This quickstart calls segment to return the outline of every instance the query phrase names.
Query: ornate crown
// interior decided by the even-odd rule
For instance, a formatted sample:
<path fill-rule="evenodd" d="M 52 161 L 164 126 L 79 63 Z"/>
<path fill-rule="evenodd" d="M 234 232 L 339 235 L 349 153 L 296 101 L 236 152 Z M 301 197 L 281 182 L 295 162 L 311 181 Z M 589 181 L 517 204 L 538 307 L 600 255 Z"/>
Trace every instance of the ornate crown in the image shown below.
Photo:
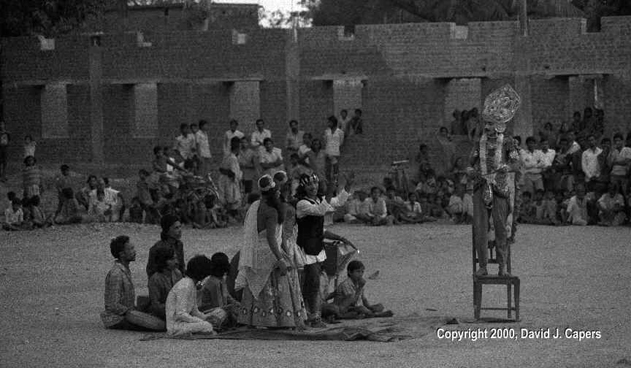
<path fill-rule="evenodd" d="M 496 125 L 496 130 L 503 132 L 507 123 L 513 118 L 521 103 L 520 97 L 514 89 L 510 85 L 506 84 L 488 95 L 485 100 L 482 115 L 485 120 Z"/>

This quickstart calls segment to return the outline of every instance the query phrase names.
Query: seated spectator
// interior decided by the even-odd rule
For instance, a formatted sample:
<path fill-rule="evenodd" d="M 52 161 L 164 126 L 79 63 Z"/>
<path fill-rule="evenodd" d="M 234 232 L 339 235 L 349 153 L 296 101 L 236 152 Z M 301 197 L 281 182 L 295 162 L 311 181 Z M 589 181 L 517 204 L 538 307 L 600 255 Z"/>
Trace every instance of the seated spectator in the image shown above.
<path fill-rule="evenodd" d="M 335 307 L 335 313 L 338 318 L 360 318 L 383 317 L 389 317 L 394 316 L 392 312 L 384 309 L 383 305 L 379 304 L 371 304 L 367 298 L 364 292 L 366 281 L 363 277 L 365 269 L 363 263 L 357 260 L 352 260 L 347 267 L 347 279 L 338 285 L 333 295 L 334 300 L 333 304 Z"/>
<path fill-rule="evenodd" d="M 405 206 L 405 201 L 400 197 L 396 195 L 396 191 L 394 187 L 390 186 L 386 188 L 386 196 L 384 199 L 386 203 L 388 214 L 392 216 L 394 224 L 398 224 L 400 219 L 404 216 L 408 209 Z"/>
<path fill-rule="evenodd" d="M 112 206 L 105 202 L 105 194 L 104 189 L 97 189 L 96 197 L 91 197 L 90 200 L 88 212 L 88 217 L 90 221 L 99 222 L 111 222 L 112 216 Z"/>
<path fill-rule="evenodd" d="M 448 215 L 444 209 L 443 204 L 443 198 L 435 194 L 429 194 L 429 198 L 430 208 L 429 213 L 430 217 L 437 219 L 444 219 L 448 218 Z"/>
<path fill-rule="evenodd" d="M 97 188 L 90 192 L 90 200 L 94 202 L 98 201 L 97 195 L 99 191 L 103 193 L 103 201 L 109 208 L 112 214 L 106 214 L 106 217 L 109 216 L 109 221 L 116 222 L 121 221 L 125 208 L 124 199 L 121 193 L 117 190 L 111 188 L 109 184 L 109 179 L 105 177 L 97 181 Z"/>
<path fill-rule="evenodd" d="M 454 165 L 451 171 L 452 178 L 455 185 L 461 184 L 466 185 L 468 181 L 467 168 L 467 164 L 465 158 L 461 156 L 461 157 L 456 158 Z"/>
<path fill-rule="evenodd" d="M 543 206 L 542 219 L 545 224 L 556 225 L 560 223 L 558 216 L 557 205 L 557 200 L 555 199 L 555 195 L 553 191 L 549 190 L 544 193 Z"/>
<path fill-rule="evenodd" d="M 149 299 L 150 299 L 149 311 L 155 316 L 163 320 L 166 320 L 166 300 L 171 289 L 176 283 L 182 279 L 182 275 L 178 267 L 179 265 L 173 248 L 165 247 L 156 248 L 155 257 L 156 272 L 151 275 L 148 282 Z"/>
<path fill-rule="evenodd" d="M 30 210 L 31 216 L 31 223 L 34 228 L 43 228 L 51 226 L 53 222 L 53 216 L 51 215 L 47 216 L 40 207 L 40 196 L 33 196 L 29 201 Z"/>
<path fill-rule="evenodd" d="M 518 221 L 519 223 L 528 224 L 532 224 L 536 223 L 536 209 L 532 200 L 532 192 L 522 192 L 522 198 L 521 205 L 519 210 Z"/>
<path fill-rule="evenodd" d="M 89 204 L 90 193 L 94 190 L 96 190 L 97 185 L 98 181 L 97 177 L 94 175 L 89 175 L 86 181 L 86 186 L 80 189 L 76 194 L 76 198 L 79 204 L 84 207 L 85 210 L 88 210 Z"/>
<path fill-rule="evenodd" d="M 430 195 L 437 194 L 437 183 L 435 174 L 433 169 L 429 169 L 423 176 L 424 178 L 417 184 L 416 191 L 421 194 L 425 194 Z"/>
<path fill-rule="evenodd" d="M 16 231 L 24 229 L 25 222 L 24 221 L 24 215 L 22 207 L 22 201 L 18 198 L 13 198 L 11 201 L 11 206 L 6 209 L 4 213 L 5 215 L 5 221 L 2 225 L 2 228 L 7 231 Z"/>
<path fill-rule="evenodd" d="M 625 205 L 623 196 L 619 192 L 617 184 L 609 184 L 608 192 L 603 194 L 597 202 L 597 206 L 599 211 L 599 218 L 600 220 L 599 225 L 608 226 L 619 226 L 623 224 L 626 219 L 626 215 L 624 209 L 624 205 Z"/>
<path fill-rule="evenodd" d="M 567 220 L 569 224 L 575 225 L 584 226 L 589 223 L 588 209 L 588 199 L 586 195 L 585 189 L 583 185 L 577 185 L 576 190 L 576 194 L 572 197 L 570 199 L 568 203 L 567 210 L 568 215 Z"/>
<path fill-rule="evenodd" d="M 371 187 L 371 196 L 367 199 L 368 203 L 368 211 L 367 215 L 371 221 L 369 223 L 374 226 L 387 225 L 393 225 L 393 217 L 388 215 L 387 208 L 385 200 L 382 195 L 382 190 L 378 187 Z"/>
<path fill-rule="evenodd" d="M 401 222 L 410 223 L 421 223 L 425 221 L 425 217 L 420 204 L 417 197 L 416 193 L 410 192 L 408 195 L 408 201 L 405 202 L 406 210 L 405 214 L 400 220 Z"/>
<path fill-rule="evenodd" d="M 360 218 L 361 209 L 363 204 L 366 199 L 367 195 L 365 192 L 357 190 L 353 194 L 353 196 L 347 201 L 346 205 L 346 212 L 344 216 L 344 222 L 355 224 L 365 222 Z"/>
<path fill-rule="evenodd" d="M 428 194 L 424 193 L 423 193 L 418 196 L 422 212 L 424 215 L 424 220 L 427 221 L 432 222 L 430 221 L 435 221 L 438 219 L 431 215 L 433 206 L 433 202 L 430 202 Z"/>
<path fill-rule="evenodd" d="M 83 217 L 81 215 L 79 202 L 75 197 L 73 192 L 71 188 L 65 188 L 61 191 L 65 198 L 64 202 L 60 211 L 54 218 L 54 223 L 59 225 L 79 223 L 82 222 Z"/>
<path fill-rule="evenodd" d="M 144 213 L 144 211 L 139 198 L 138 196 L 132 198 L 131 202 L 131 206 L 129 209 L 129 221 L 131 222 L 140 224 L 143 223 Z"/>
<path fill-rule="evenodd" d="M 136 330 L 148 330 L 163 331 L 165 328 L 165 322 L 151 315 L 138 311 L 135 306 L 135 291 L 129 267 L 130 262 L 135 261 L 136 253 L 134 246 L 130 241 L 129 237 L 122 235 L 113 239 L 110 244 L 110 250 L 112 255 L 116 260 L 112 268 L 107 275 L 105 282 L 105 310 L 100 314 L 102 322 L 106 328 L 113 329 Z"/>
<path fill-rule="evenodd" d="M 41 195 L 42 185 L 42 181 L 41 172 L 40 168 L 36 165 L 36 161 L 35 157 L 31 156 L 27 156 L 24 160 L 23 177 L 23 181 L 24 199 L 28 199 L 36 195 Z"/>
<path fill-rule="evenodd" d="M 629 179 L 628 181 L 629 167 L 631 164 L 631 148 L 624 146 L 624 141 L 622 133 L 616 133 L 614 136 L 614 146 L 609 155 L 608 160 L 608 164 L 611 168 L 610 177 L 610 183 L 613 184 L 618 185 L 621 190 L 623 195 L 627 196 L 629 192 Z"/>
<path fill-rule="evenodd" d="M 265 138 L 263 142 L 263 148 L 260 152 L 259 163 L 263 171 L 262 174 L 268 174 L 272 177 L 276 172 L 284 170 L 284 163 L 281 149 L 274 147 L 274 141 L 270 138 Z"/>
<path fill-rule="evenodd" d="M 200 333 L 215 334 L 212 323 L 206 321 L 210 316 L 199 311 L 197 304 L 197 295 L 196 284 L 209 276 L 212 265 L 211 260 L 204 256 L 200 255 L 192 258 L 187 264 L 185 277 L 175 284 L 168 294 L 165 306 L 167 334 L 171 336 L 176 336 L 194 333 Z"/>
<path fill-rule="evenodd" d="M 448 198 L 453 194 L 455 190 L 455 186 L 453 181 L 444 176 L 440 176 L 436 178 L 436 194 L 441 197 L 445 197 L 446 196 Z"/>
<path fill-rule="evenodd" d="M 55 179 L 55 187 L 57 191 L 58 204 L 55 213 L 56 216 L 61 209 L 62 205 L 63 205 L 64 197 L 62 192 L 64 188 L 73 188 L 72 181 L 70 174 L 70 167 L 64 163 L 60 168 L 60 174 Z"/>
<path fill-rule="evenodd" d="M 240 303 L 233 298 L 228 292 L 225 277 L 230 273 L 230 262 L 226 254 L 220 252 L 214 254 L 211 258 L 211 264 L 210 275 L 201 282 L 201 289 L 198 295 L 198 306 L 201 312 L 213 316 L 211 322 L 216 328 L 227 327 L 236 325 Z"/>
<path fill-rule="evenodd" d="M 464 185 L 460 184 L 456 186 L 456 192 L 450 196 L 447 212 L 451 217 L 453 221 L 457 224 L 467 223 L 471 223 L 471 219 L 467 218 L 467 214 L 465 211 L 463 197 L 464 199 L 465 189 Z"/>

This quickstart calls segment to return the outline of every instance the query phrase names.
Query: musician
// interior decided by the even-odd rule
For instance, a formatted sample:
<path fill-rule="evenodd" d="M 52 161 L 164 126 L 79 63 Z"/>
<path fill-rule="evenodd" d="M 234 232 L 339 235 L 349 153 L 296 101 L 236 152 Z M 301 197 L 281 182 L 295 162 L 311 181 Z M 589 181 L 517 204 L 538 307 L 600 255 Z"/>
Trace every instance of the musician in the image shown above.
<path fill-rule="evenodd" d="M 506 85 L 488 96 L 485 101 L 482 117 L 485 123 L 483 131 L 479 141 L 475 142 L 471 157 L 471 167 L 469 173 L 474 183 L 473 204 L 474 208 L 473 225 L 473 241 L 478 257 L 479 267 L 475 274 L 477 276 L 487 276 L 488 246 L 487 234 L 491 218 L 494 226 L 496 251 L 499 267 L 498 276 L 508 275 L 505 270 L 508 229 L 510 229 L 509 216 L 513 210 L 515 182 L 514 173 L 518 168 L 519 155 L 514 140 L 509 135 L 505 135 L 506 125 L 514 116 L 520 104 L 520 98 L 510 86 Z"/>

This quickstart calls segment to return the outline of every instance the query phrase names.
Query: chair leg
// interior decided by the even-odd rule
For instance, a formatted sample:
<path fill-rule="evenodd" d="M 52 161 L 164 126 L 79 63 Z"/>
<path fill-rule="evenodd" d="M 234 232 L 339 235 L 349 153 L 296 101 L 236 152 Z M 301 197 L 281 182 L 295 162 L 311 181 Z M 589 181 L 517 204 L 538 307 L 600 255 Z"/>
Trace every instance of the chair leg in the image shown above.
<path fill-rule="evenodd" d="M 474 318 L 477 320 L 481 319 L 480 318 L 480 314 L 482 299 L 482 284 L 478 283 L 474 281 Z"/>
<path fill-rule="evenodd" d="M 509 280 L 507 283 L 507 317 L 509 320 L 512 316 L 512 305 L 511 301 L 512 297 L 511 292 L 512 286 L 512 282 Z"/>
<path fill-rule="evenodd" d="M 518 278 L 515 282 L 515 295 L 514 293 L 515 299 L 515 309 L 516 321 L 519 321 L 520 319 L 519 313 L 520 295 L 520 281 Z"/>

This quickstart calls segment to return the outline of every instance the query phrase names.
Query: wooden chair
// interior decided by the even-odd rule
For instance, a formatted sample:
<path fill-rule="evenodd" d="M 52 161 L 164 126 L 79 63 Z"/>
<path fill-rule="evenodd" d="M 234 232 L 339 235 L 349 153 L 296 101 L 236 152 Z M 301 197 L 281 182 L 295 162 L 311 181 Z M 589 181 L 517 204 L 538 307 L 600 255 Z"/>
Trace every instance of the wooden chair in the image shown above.
<path fill-rule="evenodd" d="M 473 276 L 473 294 L 474 316 L 476 320 L 480 319 L 480 310 L 507 310 L 507 319 L 512 319 L 512 311 L 515 311 L 515 321 L 519 321 L 520 279 L 511 274 L 511 260 L 510 241 L 507 245 L 507 254 L 506 267 L 507 271 L 510 276 L 500 276 L 496 275 L 476 276 L 475 274 L 478 261 L 474 244 L 472 242 Z M 507 289 L 507 303 L 506 307 L 482 307 L 482 293 L 483 285 L 505 285 Z M 497 258 L 493 256 L 493 248 L 489 248 L 488 264 L 498 263 Z M 514 286 L 514 307 L 512 303 L 512 289 Z"/>

